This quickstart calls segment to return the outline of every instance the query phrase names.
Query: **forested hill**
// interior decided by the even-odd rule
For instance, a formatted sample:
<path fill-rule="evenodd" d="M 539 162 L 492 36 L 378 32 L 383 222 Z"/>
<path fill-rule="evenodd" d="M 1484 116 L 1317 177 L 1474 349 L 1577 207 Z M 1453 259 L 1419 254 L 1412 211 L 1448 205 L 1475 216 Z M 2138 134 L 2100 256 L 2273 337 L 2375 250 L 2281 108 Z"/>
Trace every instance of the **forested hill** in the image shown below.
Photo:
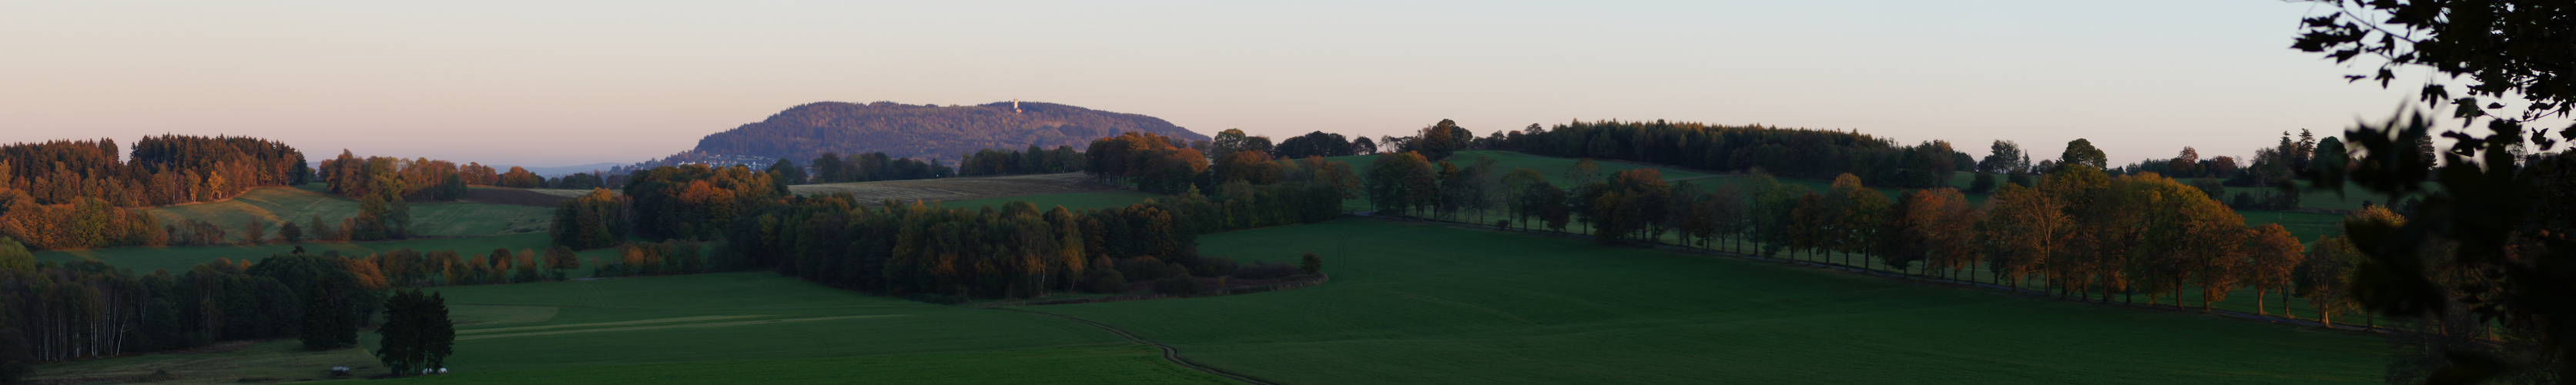
<path fill-rule="evenodd" d="M 750 155 L 798 160 L 800 164 L 827 152 L 842 154 L 882 152 L 897 158 L 934 158 L 955 162 L 961 155 L 985 149 L 1019 149 L 1033 145 L 1050 148 L 1058 146 L 1084 147 L 1093 139 L 1140 131 L 1189 140 L 1205 140 L 1209 138 L 1151 116 L 1102 111 L 1051 103 L 1019 102 L 1016 114 L 1011 101 L 974 106 L 935 106 L 880 102 L 865 104 L 821 102 L 793 107 L 761 121 L 704 137 L 694 149 L 699 152 L 729 155 Z"/>

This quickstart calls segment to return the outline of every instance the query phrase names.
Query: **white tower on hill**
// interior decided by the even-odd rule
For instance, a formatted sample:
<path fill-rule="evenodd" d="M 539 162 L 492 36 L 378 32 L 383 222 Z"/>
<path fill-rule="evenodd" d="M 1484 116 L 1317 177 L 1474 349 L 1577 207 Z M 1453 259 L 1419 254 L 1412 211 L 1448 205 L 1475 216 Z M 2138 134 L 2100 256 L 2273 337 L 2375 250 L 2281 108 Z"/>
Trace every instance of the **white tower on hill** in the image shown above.
<path fill-rule="evenodd" d="M 1019 101 L 1015 98 L 1013 102 L 1014 113 L 1017 114 L 1021 113 L 1019 106 Z"/>

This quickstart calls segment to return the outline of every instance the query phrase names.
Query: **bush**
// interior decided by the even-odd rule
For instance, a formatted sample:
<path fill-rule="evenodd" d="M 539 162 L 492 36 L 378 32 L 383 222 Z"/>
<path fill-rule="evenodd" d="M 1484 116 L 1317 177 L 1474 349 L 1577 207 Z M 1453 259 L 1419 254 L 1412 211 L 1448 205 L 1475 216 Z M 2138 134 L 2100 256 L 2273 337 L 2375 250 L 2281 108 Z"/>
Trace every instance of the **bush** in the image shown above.
<path fill-rule="evenodd" d="M 1154 291 L 1159 294 L 1174 295 L 1184 295 L 1201 293 L 1204 289 L 1196 278 L 1184 276 L 1159 279 L 1154 282 Z"/>
<path fill-rule="evenodd" d="M 1322 266 L 1322 262 L 1318 256 L 1312 252 L 1308 252 L 1302 257 L 1300 266 L 1303 271 L 1309 274 L 1315 274 L 1319 273 Z"/>
<path fill-rule="evenodd" d="M 1218 277 L 1230 275 L 1237 271 L 1241 266 L 1230 258 L 1224 257 L 1204 257 L 1199 260 L 1197 265 L 1191 269 L 1191 275 L 1206 277 Z"/>
<path fill-rule="evenodd" d="M 1181 276 L 1189 274 L 1190 270 L 1177 263 L 1167 263 L 1157 258 L 1151 257 L 1132 257 L 1115 261 L 1115 269 L 1130 281 L 1152 280 L 1175 276 Z"/>
<path fill-rule="evenodd" d="M 1998 186 L 1998 181 L 1993 174 L 1989 173 L 1977 172 L 1974 176 L 1967 192 L 1970 193 L 1989 193 L 1994 191 Z"/>
<path fill-rule="evenodd" d="M 1096 268 L 1088 271 L 1085 275 L 1082 289 L 1087 292 L 1096 293 L 1115 293 L 1125 291 L 1127 281 L 1119 271 L 1107 268 Z"/>
<path fill-rule="evenodd" d="M 1238 279 L 1272 279 L 1290 276 L 1300 273 L 1301 269 L 1284 263 L 1268 262 L 1257 262 L 1239 269 L 1230 277 Z"/>

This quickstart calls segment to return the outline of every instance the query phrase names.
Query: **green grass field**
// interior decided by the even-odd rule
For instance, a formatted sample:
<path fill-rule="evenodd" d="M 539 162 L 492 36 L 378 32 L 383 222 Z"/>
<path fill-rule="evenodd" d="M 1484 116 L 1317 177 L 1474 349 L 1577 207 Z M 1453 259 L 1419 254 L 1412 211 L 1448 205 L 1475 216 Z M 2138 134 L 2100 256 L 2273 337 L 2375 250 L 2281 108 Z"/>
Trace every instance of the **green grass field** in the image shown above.
<path fill-rule="evenodd" d="M 1200 239 L 1203 252 L 1246 260 L 1287 261 L 1308 250 L 1321 254 L 1334 281 L 1318 287 L 1238 296 L 1027 307 L 1119 326 L 1146 338 L 1174 345 L 1196 361 L 1286 383 L 1421 382 L 1523 383 L 1686 382 L 1777 383 L 2352 383 L 2378 381 L 2385 346 L 2373 337 L 2198 315 L 2151 312 L 2006 295 L 1990 291 L 1913 286 L 1898 281 L 1749 261 L 1592 245 L 1585 241 L 1372 220 L 1349 220 L 1209 235 Z"/>
<path fill-rule="evenodd" d="M 159 384 L 218 384 L 263 383 L 330 379 L 328 368 L 338 366 L 380 368 L 382 363 L 361 349 L 344 349 L 317 352 L 305 350 L 297 339 L 289 338 L 260 342 L 239 342 L 199 349 L 203 352 L 160 353 L 117 358 L 41 364 L 29 378 L 32 383 L 49 383 L 130 382 L 137 377 L 151 375 L 158 371 L 173 374 L 175 378 L 148 382 Z"/>
<path fill-rule="evenodd" d="M 547 234 L 536 233 L 472 238 L 444 238 L 373 242 L 175 247 L 128 247 L 96 249 L 43 251 L 35 253 L 38 260 L 60 262 L 86 259 L 102 261 L 118 267 L 131 269 L 137 273 L 147 273 L 156 269 L 166 269 L 175 274 L 187 271 L 190 267 L 220 258 L 237 261 L 256 260 L 273 255 L 287 253 L 299 246 L 305 247 L 308 253 L 320 254 L 327 250 L 338 250 L 342 255 L 359 256 L 406 248 L 418 251 L 454 250 L 462 254 L 487 255 L 495 248 L 526 249 L 541 252 L 552 245 Z M 614 258 L 615 249 L 598 249 L 579 253 L 587 266 L 591 257 Z M 588 270 L 567 272 L 575 276 L 587 276 Z"/>
<path fill-rule="evenodd" d="M 997 207 L 1010 201 L 1028 201 L 1043 210 L 1059 206 L 1069 209 L 1092 209 L 1122 207 L 1142 202 L 1163 195 L 1126 190 L 1114 190 L 1112 191 L 1028 195 L 1010 197 L 964 200 L 944 201 L 939 203 L 942 207 L 961 208 L 984 207 L 988 206 Z"/>
<path fill-rule="evenodd" d="M 792 381 L 859 382 L 915 382 L 874 379 L 930 379 L 953 373 L 980 377 L 955 377 L 964 382 L 1013 383 L 1063 379 L 1101 378 L 1108 382 L 1210 382 L 1214 379 L 1162 362 L 1153 351 L 1138 349 L 1112 334 L 1080 324 L 1024 313 L 929 304 L 877 297 L 807 283 L 762 272 L 440 288 L 457 318 L 484 321 L 458 325 L 457 354 L 448 360 L 452 372 L 471 373 L 541 370 L 540 378 L 562 379 L 637 365 L 692 364 L 649 373 L 681 373 L 694 366 L 722 373 L 774 370 Z M 489 376 L 456 378 L 497 380 L 519 376 L 496 373 Z M 1030 364 L 1023 366 L 978 363 L 986 361 Z M 618 376 L 608 378 L 663 378 Z"/>
<path fill-rule="evenodd" d="M 266 222 L 268 235 L 274 238 L 279 221 L 293 221 L 303 226 L 316 215 L 333 226 L 341 226 L 340 219 L 358 216 L 359 207 L 356 201 L 315 191 L 319 185 L 308 185 L 300 188 L 278 187 L 256 188 L 230 200 L 145 209 L 166 223 L 174 223 L 182 219 L 206 221 L 224 227 L 230 240 L 240 240 L 244 223 L 253 218 Z M 416 234 L 425 237 L 472 237 L 545 232 L 552 218 L 552 209 L 538 207 L 458 202 L 421 202 L 409 204 Z"/>
<path fill-rule="evenodd" d="M 1158 350 L 1144 344 L 1100 347 L 1041 348 L 978 352 L 794 359 L 669 363 L 646 365 L 588 367 L 565 369 L 469 373 L 410 378 L 395 383 L 449 384 L 678 383 L 890 383 L 913 384 L 1123 384 L 1146 383 L 1230 383 L 1225 380 L 1163 363 Z"/>

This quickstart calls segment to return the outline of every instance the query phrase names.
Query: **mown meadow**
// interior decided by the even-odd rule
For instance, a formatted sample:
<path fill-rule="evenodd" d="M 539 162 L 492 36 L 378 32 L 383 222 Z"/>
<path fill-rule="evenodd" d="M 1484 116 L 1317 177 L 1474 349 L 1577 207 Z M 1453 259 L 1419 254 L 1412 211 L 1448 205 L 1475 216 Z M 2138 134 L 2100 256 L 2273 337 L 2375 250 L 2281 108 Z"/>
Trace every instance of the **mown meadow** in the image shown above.
<path fill-rule="evenodd" d="M 1028 307 L 1110 324 L 1177 347 L 1200 362 L 1285 383 L 1409 382 L 1535 383 L 1614 382 L 1879 383 L 2348 383 L 2377 381 L 2385 345 L 2374 337 L 2193 314 L 2144 311 L 2032 298 L 1985 290 L 1912 285 L 1901 281 L 1768 263 L 1689 254 L 1600 246 L 1587 241 L 1381 220 L 1349 220 L 1210 235 L 1201 240 L 1205 253 L 1249 260 L 1287 261 L 1308 250 L 1323 255 L 1333 283 L 1310 288 L 1239 296 Z"/>

